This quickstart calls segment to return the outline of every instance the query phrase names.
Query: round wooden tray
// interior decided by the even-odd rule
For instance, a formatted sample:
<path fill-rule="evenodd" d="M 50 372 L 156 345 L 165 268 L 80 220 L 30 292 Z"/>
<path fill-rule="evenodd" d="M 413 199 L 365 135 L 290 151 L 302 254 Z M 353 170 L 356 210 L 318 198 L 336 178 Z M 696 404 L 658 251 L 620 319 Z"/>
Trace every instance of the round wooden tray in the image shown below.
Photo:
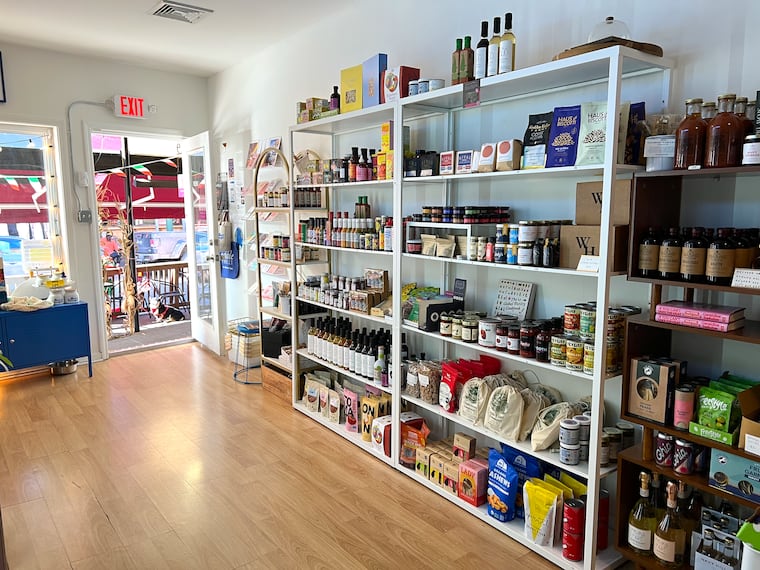
<path fill-rule="evenodd" d="M 661 57 L 663 56 L 663 51 L 661 47 L 657 45 L 629 40 L 614 36 L 610 36 L 596 41 L 584 44 L 567 49 L 553 57 L 552 60 L 558 60 L 589 52 L 614 46 L 620 45 L 641 51 L 648 54 Z"/>

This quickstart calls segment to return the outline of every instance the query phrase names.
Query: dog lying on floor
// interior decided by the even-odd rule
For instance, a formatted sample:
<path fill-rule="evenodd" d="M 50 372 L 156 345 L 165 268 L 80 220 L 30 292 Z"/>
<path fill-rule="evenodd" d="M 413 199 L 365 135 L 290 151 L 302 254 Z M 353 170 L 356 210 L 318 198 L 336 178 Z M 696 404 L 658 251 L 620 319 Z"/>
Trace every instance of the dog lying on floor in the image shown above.
<path fill-rule="evenodd" d="M 185 315 L 179 309 L 166 305 L 157 297 L 150 299 L 150 312 L 157 322 L 172 322 L 185 320 Z"/>

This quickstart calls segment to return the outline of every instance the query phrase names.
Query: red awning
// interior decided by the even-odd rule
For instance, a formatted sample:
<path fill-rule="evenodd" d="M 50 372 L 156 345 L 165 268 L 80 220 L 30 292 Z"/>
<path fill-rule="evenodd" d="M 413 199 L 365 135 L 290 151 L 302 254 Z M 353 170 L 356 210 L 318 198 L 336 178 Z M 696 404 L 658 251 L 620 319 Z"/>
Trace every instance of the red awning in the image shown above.
<path fill-rule="evenodd" d="M 0 223 L 27 223 L 48 222 L 47 188 L 46 181 L 42 172 L 4 169 L 0 172 Z"/>
<path fill-rule="evenodd" d="M 177 187 L 177 176 L 159 176 L 155 175 L 148 177 L 142 175 L 130 176 L 133 207 L 133 214 L 136 219 L 181 219 L 185 217 L 184 208 L 184 194 L 182 189 Z M 96 181 L 98 204 L 98 210 L 101 220 L 117 220 L 117 209 L 125 209 L 125 175 L 121 173 L 110 173 L 108 174 L 96 174 Z"/>

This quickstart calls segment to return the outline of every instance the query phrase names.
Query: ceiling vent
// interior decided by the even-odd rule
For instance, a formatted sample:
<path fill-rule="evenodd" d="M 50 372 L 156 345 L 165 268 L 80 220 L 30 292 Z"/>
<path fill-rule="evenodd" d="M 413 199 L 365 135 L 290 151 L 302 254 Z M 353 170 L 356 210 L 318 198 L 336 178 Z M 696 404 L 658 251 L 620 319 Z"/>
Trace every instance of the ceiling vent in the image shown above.
<path fill-rule="evenodd" d="M 152 9 L 151 14 L 155 16 L 175 20 L 192 24 L 197 22 L 206 15 L 213 13 L 213 10 L 172 1 L 161 1 Z"/>

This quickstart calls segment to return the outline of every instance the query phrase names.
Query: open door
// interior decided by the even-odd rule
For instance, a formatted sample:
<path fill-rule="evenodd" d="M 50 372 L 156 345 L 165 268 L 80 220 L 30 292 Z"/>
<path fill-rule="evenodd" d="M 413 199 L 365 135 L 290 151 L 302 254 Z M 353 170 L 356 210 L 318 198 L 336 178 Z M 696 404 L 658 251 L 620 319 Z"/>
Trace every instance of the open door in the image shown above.
<path fill-rule="evenodd" d="M 182 168 L 181 181 L 184 191 L 185 211 L 188 239 L 187 257 L 189 277 L 192 337 L 218 355 L 222 352 L 224 331 L 222 310 L 224 306 L 224 292 L 220 282 L 220 261 L 217 233 L 217 214 L 215 190 L 210 167 L 209 142 L 208 132 L 205 132 L 184 140 L 181 145 L 182 157 Z"/>

